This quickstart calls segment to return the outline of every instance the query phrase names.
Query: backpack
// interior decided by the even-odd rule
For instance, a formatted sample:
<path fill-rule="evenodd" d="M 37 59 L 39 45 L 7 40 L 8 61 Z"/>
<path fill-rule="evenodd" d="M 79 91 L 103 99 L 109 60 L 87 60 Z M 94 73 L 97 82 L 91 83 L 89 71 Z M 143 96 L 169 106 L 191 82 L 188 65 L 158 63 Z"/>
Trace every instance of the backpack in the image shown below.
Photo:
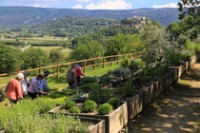
<path fill-rule="evenodd" d="M 76 70 L 71 69 L 67 71 L 67 73 L 66 78 L 67 82 L 71 82 L 75 80 L 75 74 L 76 76 L 75 71 Z"/>

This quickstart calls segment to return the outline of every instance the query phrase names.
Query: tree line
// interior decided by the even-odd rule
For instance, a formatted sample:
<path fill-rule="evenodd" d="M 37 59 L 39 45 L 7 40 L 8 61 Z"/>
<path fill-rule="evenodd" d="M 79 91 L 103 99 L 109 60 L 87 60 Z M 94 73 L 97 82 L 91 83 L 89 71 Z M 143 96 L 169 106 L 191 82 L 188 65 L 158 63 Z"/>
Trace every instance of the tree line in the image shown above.
<path fill-rule="evenodd" d="M 111 25 L 100 30 L 87 34 L 72 38 L 70 42 L 70 45 L 73 51 L 70 55 L 67 60 L 75 60 L 86 59 L 94 57 L 111 55 L 129 53 L 137 51 L 143 51 L 144 53 L 142 58 L 148 63 L 159 66 L 165 66 L 167 65 L 181 63 L 181 61 L 187 57 L 200 51 L 200 44 L 199 38 L 200 28 L 200 16 L 198 2 L 194 1 L 189 1 L 181 0 L 178 4 L 180 7 L 180 21 L 173 23 L 166 27 L 161 26 L 158 22 L 152 21 L 150 19 L 146 19 L 145 24 L 141 25 L 135 21 L 129 21 L 123 20 L 118 24 Z M 50 54 L 48 55 L 40 49 L 30 48 L 22 52 L 20 52 L 14 48 L 0 44 L 0 63 L 1 61 L 0 69 L 1 73 L 9 72 L 14 71 L 19 67 L 22 69 L 34 68 L 37 67 L 58 62 L 62 62 L 66 61 L 59 49 L 50 52 Z M 190 5 L 188 9 L 188 4 Z"/>

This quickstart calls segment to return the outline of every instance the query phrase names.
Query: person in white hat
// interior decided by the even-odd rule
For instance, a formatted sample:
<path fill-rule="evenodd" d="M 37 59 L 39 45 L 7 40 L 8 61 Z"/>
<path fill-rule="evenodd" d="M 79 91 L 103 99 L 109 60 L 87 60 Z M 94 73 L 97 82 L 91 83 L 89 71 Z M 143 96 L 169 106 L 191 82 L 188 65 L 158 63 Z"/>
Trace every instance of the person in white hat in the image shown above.
<path fill-rule="evenodd" d="M 24 77 L 23 73 L 17 73 L 16 78 L 11 79 L 8 84 L 5 91 L 6 91 L 6 96 L 9 98 L 10 102 L 16 104 L 19 100 L 23 99 L 23 95 L 21 87 L 21 81 Z"/>

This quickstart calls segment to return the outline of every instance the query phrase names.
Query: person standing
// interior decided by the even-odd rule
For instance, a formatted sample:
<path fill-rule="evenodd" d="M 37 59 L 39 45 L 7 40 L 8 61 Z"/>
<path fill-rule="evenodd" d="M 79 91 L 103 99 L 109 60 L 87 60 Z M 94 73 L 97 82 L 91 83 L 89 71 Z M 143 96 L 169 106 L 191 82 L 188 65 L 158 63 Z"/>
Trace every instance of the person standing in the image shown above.
<path fill-rule="evenodd" d="M 86 75 L 82 72 L 82 68 L 80 64 L 77 64 L 76 69 L 75 67 L 76 73 L 76 78 L 77 84 L 80 84 L 81 82 L 81 76 L 85 76 Z"/>
<path fill-rule="evenodd" d="M 21 81 L 24 77 L 23 73 L 17 73 L 16 78 L 10 80 L 7 86 L 5 92 L 6 90 L 6 95 L 9 99 L 12 104 L 14 103 L 15 105 L 19 100 L 23 99 L 23 94 L 21 86 Z"/>
<path fill-rule="evenodd" d="M 66 77 L 66 79 L 70 87 L 74 86 L 75 84 L 76 86 L 76 73 L 75 66 L 73 63 L 71 67 L 67 72 Z"/>
<path fill-rule="evenodd" d="M 22 88 L 23 96 L 25 97 L 28 93 L 28 87 L 29 83 L 27 79 L 28 73 L 28 71 L 24 70 L 26 71 L 23 71 L 24 78 L 22 78 L 21 85 L 22 83 Z"/>
<path fill-rule="evenodd" d="M 49 88 L 47 82 L 47 78 L 50 73 L 49 71 L 44 71 L 44 77 L 43 77 L 39 86 L 39 88 L 41 91 L 48 92 L 49 90 Z"/>
<path fill-rule="evenodd" d="M 37 77 L 33 78 L 30 79 L 30 83 L 29 87 L 28 94 L 31 98 L 32 100 L 36 98 L 38 94 L 39 95 L 45 95 L 48 93 L 46 92 L 45 92 L 39 89 L 41 80 L 43 79 L 43 75 L 42 74 L 38 74 Z"/>

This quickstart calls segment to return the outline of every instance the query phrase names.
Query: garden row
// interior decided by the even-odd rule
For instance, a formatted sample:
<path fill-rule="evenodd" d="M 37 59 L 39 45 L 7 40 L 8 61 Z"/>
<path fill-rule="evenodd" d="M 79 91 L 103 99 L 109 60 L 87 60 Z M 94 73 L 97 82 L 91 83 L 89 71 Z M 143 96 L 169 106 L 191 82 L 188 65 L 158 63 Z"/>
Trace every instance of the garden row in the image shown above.
<path fill-rule="evenodd" d="M 168 69 L 164 68 L 161 70 L 156 69 L 156 73 L 151 70 L 147 70 L 151 73 L 145 72 L 143 70 L 137 69 L 137 71 L 129 71 L 126 67 L 120 70 L 116 70 L 111 72 L 96 79 L 91 79 L 87 78 L 83 79 L 83 84 L 73 89 L 77 90 L 77 95 L 75 95 L 70 99 L 66 100 L 64 104 L 53 109 L 48 112 L 51 114 L 55 114 L 59 113 L 64 114 L 68 116 L 76 116 L 82 119 L 88 119 L 95 120 L 99 122 L 89 128 L 88 131 L 90 133 L 116 133 L 120 132 L 123 128 L 127 126 L 128 122 L 133 119 L 154 101 L 162 96 L 162 93 L 167 90 L 171 84 L 179 78 L 184 72 L 189 70 L 192 65 L 196 62 L 196 56 L 192 56 L 189 60 L 184 62 L 179 66 L 169 67 Z M 99 81 L 97 82 L 91 82 L 94 81 Z"/>

